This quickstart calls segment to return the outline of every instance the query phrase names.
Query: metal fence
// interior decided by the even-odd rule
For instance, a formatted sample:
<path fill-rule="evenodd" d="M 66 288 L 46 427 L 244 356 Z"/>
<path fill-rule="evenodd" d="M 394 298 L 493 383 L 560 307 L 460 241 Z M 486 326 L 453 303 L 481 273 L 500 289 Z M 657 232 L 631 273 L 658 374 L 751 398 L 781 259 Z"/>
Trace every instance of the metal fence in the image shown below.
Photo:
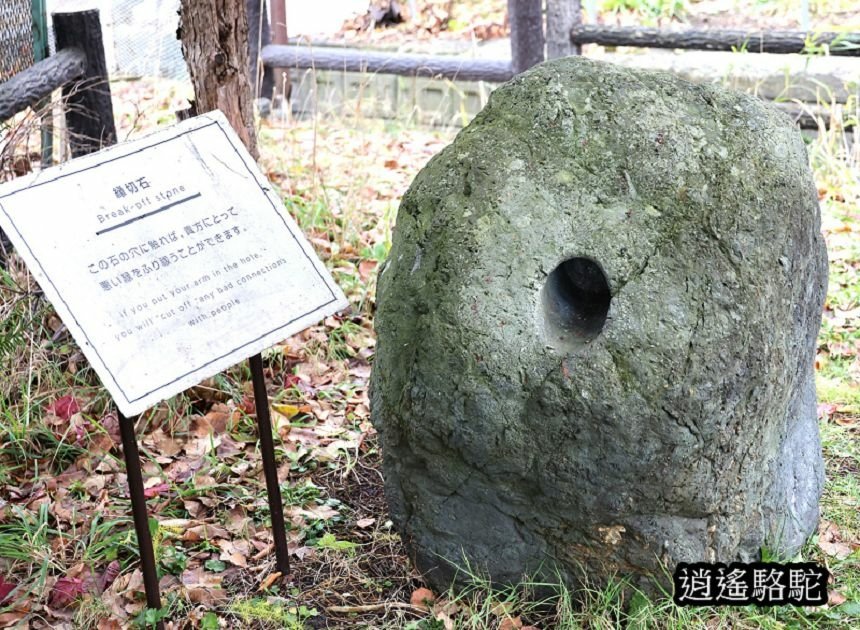
<path fill-rule="evenodd" d="M 4 0 L 0 5 L 0 82 L 5 81 L 18 72 L 34 64 L 33 35 L 31 4 L 31 0 Z"/>
<path fill-rule="evenodd" d="M 106 59 L 111 78 L 159 77 L 180 80 L 188 80 L 188 72 L 176 34 L 179 20 L 178 16 L 180 0 L 89 0 L 86 6 L 99 9 L 101 19 Z M 48 13 L 77 9 L 80 3 L 73 0 L 47 0 Z"/>

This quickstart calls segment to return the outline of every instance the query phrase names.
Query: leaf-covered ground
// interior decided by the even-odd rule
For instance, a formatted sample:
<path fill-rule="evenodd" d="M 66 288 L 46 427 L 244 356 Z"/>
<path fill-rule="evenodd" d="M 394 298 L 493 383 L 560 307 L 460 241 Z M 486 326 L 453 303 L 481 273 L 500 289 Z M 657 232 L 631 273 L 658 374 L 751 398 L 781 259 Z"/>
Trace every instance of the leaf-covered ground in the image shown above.
<path fill-rule="evenodd" d="M 386 512 L 378 446 L 369 418 L 367 387 L 374 350 L 373 317 L 376 269 L 387 253 L 398 200 L 422 165 L 451 139 L 456 130 L 422 128 L 346 115 L 341 118 L 298 120 L 273 118 L 260 124 L 261 165 L 351 301 L 351 312 L 324 321 L 264 354 L 293 566 L 291 577 L 276 574 L 247 366 L 240 365 L 141 415 L 137 425 L 166 615 L 174 628 L 293 628 L 308 627 L 465 628 L 688 627 L 847 627 L 860 621 L 860 310 L 860 151 L 839 128 L 810 142 L 810 155 L 818 182 L 831 263 L 831 282 L 818 356 L 821 425 L 828 475 L 820 532 L 804 549 L 804 558 L 826 564 L 834 575 L 830 605 L 817 609 L 679 609 L 667 602 L 626 601 L 613 586 L 589 593 L 577 604 L 564 589 L 553 599 L 537 603 L 527 582 L 509 591 L 491 593 L 478 575 L 466 593 L 430 593 L 411 567 Z M 144 624 L 144 601 L 116 420 L 107 396 L 63 326 L 15 257 L 0 277 L 0 626 L 27 628 L 122 628 Z M 113 86 L 122 137 L 172 122 L 171 112 L 181 107 L 181 91 L 143 81 Z M 23 149 L 7 151 L 9 169 L 31 160 L 22 126 Z"/>

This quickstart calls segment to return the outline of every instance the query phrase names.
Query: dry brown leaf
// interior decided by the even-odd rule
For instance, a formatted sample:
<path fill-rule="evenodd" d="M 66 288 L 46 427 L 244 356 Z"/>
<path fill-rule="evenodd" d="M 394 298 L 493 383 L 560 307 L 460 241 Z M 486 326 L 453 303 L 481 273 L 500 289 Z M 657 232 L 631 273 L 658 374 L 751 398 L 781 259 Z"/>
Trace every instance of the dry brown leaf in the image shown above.
<path fill-rule="evenodd" d="M 228 594 L 224 589 L 218 588 L 192 587 L 194 588 L 187 589 L 186 593 L 189 600 L 194 603 L 204 605 L 208 607 L 212 607 L 228 599 Z"/>
<path fill-rule="evenodd" d="M 283 573 L 277 571 L 268 575 L 261 581 L 258 591 L 264 591 L 271 587 L 273 583 L 281 577 Z"/>
<path fill-rule="evenodd" d="M 356 521 L 356 526 L 360 528 L 366 528 L 372 526 L 376 522 L 376 518 L 363 518 Z"/>
<path fill-rule="evenodd" d="M 368 282 L 373 275 L 378 265 L 378 262 L 374 260 L 362 260 L 358 266 L 358 270 L 360 278 L 365 282 Z"/>
<path fill-rule="evenodd" d="M 222 434 L 228 431 L 232 428 L 232 411 L 228 406 L 222 403 L 215 403 L 205 417 L 215 434 Z"/>
<path fill-rule="evenodd" d="M 202 437 L 191 439 L 185 444 L 184 449 L 187 455 L 191 457 L 202 457 L 218 447 L 221 444 L 222 436 L 213 436 Z"/>
<path fill-rule="evenodd" d="M 454 630 L 455 626 L 454 620 L 450 615 L 443 611 L 437 611 L 434 616 L 435 620 L 441 621 L 445 630 Z"/>
<path fill-rule="evenodd" d="M 180 442 L 163 432 L 160 427 L 150 434 L 150 436 L 144 440 L 145 443 L 150 444 L 154 447 L 154 451 L 159 455 L 167 457 L 172 457 L 177 455 L 182 451 L 182 446 Z"/>
<path fill-rule="evenodd" d="M 846 602 L 847 598 L 838 591 L 836 590 L 830 590 L 828 596 L 828 604 L 831 606 L 838 606 Z"/>
<path fill-rule="evenodd" d="M 510 602 L 503 602 L 495 601 L 491 602 L 490 609 L 491 614 L 497 617 L 509 617 L 512 610 L 512 606 Z"/>
<path fill-rule="evenodd" d="M 498 627 L 498 630 L 521 630 L 522 626 L 521 616 L 517 616 L 515 617 L 507 617 L 502 619 Z"/>
<path fill-rule="evenodd" d="M 838 527 L 832 522 L 822 519 L 819 525 L 819 540 L 826 542 L 841 541 L 841 536 Z"/>
<path fill-rule="evenodd" d="M 838 560 L 843 560 L 851 555 L 853 551 L 852 547 L 848 544 L 843 542 L 833 542 L 819 541 L 819 547 L 828 555 L 834 557 Z"/>

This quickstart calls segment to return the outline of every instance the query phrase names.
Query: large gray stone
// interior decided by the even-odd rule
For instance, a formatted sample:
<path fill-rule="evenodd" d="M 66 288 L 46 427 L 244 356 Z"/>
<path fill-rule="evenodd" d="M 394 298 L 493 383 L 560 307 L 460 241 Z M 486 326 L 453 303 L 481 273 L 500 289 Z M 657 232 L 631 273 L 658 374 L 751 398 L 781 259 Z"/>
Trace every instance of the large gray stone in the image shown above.
<path fill-rule="evenodd" d="M 594 577 L 617 572 L 642 576 L 641 583 L 682 561 L 751 561 L 766 547 L 790 555 L 816 527 L 823 477 L 812 366 L 826 284 L 826 254 L 820 231 L 817 197 L 802 139 L 787 118 L 755 98 L 711 86 L 696 86 L 667 74 L 638 71 L 574 57 L 540 65 L 497 90 L 479 116 L 418 174 L 400 206 L 391 254 L 378 279 L 377 350 L 372 381 L 372 413 L 382 441 L 387 490 L 392 515 L 418 565 L 438 587 L 466 560 L 502 584 L 555 566 L 574 578 L 582 566 Z"/>

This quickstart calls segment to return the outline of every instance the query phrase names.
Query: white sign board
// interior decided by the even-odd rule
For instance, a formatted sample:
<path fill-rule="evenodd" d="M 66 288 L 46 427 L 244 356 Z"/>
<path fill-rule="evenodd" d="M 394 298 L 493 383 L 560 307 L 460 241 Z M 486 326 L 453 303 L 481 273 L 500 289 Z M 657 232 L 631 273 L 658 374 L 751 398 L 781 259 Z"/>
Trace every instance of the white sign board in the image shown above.
<path fill-rule="evenodd" d="M 0 187 L 0 223 L 123 413 L 130 417 L 348 306 L 347 301 L 222 114 L 214 111 L 137 140 L 107 149 Z"/>

